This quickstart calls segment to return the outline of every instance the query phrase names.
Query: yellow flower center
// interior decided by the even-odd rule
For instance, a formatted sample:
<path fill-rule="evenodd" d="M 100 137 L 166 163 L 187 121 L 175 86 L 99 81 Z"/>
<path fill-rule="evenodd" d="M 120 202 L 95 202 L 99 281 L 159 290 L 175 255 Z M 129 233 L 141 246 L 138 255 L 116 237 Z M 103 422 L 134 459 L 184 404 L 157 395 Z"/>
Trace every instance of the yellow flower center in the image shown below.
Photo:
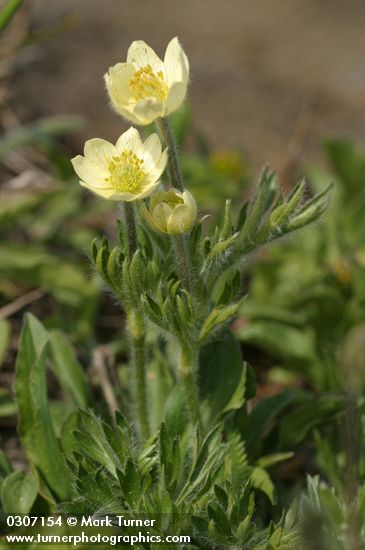
<path fill-rule="evenodd" d="M 173 210 L 177 205 L 182 204 L 184 204 L 184 200 L 173 192 L 171 191 L 167 191 L 162 199 L 162 201 L 169 205 Z"/>
<path fill-rule="evenodd" d="M 110 176 L 105 180 L 118 192 L 130 192 L 136 194 L 142 191 L 146 173 L 142 167 L 144 160 L 137 157 L 135 153 L 130 150 L 124 150 L 120 156 L 114 156 L 109 163 L 108 168 Z"/>
<path fill-rule="evenodd" d="M 151 211 L 154 211 L 155 207 L 159 205 L 160 203 L 164 203 L 168 205 L 173 210 L 178 204 L 184 204 L 184 200 L 173 191 L 175 190 L 168 190 L 170 191 L 159 192 L 155 193 L 151 200 Z"/>
<path fill-rule="evenodd" d="M 152 68 L 149 64 L 137 71 L 130 80 L 128 84 L 131 91 L 134 97 L 137 101 L 149 98 L 154 98 L 161 102 L 165 100 L 167 95 L 168 89 L 167 85 L 165 82 L 163 73 L 159 70 L 156 75 L 152 69 Z"/>

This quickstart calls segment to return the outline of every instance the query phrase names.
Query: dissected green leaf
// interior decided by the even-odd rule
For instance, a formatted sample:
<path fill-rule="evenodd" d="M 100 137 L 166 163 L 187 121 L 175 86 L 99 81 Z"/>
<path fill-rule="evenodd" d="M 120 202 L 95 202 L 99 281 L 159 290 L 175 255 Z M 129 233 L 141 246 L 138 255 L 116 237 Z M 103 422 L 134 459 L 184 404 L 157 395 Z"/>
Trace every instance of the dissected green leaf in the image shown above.
<path fill-rule="evenodd" d="M 268 474 L 264 469 L 259 467 L 254 467 L 251 473 L 251 482 L 253 487 L 260 490 L 266 494 L 270 500 L 273 505 L 276 501 L 275 489 L 273 483 L 270 478 Z"/>

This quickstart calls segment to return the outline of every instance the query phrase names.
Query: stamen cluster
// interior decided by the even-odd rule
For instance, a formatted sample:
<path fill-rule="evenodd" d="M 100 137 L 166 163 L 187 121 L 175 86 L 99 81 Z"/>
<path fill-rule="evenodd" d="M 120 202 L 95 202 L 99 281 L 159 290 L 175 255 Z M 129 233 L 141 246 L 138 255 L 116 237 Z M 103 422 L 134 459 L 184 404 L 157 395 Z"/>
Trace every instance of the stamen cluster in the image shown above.
<path fill-rule="evenodd" d="M 134 193 L 138 192 L 141 188 L 146 176 L 146 172 L 142 168 L 144 160 L 139 158 L 132 150 L 125 150 L 118 156 L 114 156 L 110 162 L 108 168 L 110 175 L 104 180 L 107 182 L 118 192 L 124 192 L 126 191 Z"/>
<path fill-rule="evenodd" d="M 128 85 L 134 97 L 137 101 L 152 97 L 162 102 L 166 97 L 168 92 L 168 88 L 165 82 L 163 73 L 160 69 L 155 75 L 150 64 L 148 64 L 137 71 L 129 81 Z"/>

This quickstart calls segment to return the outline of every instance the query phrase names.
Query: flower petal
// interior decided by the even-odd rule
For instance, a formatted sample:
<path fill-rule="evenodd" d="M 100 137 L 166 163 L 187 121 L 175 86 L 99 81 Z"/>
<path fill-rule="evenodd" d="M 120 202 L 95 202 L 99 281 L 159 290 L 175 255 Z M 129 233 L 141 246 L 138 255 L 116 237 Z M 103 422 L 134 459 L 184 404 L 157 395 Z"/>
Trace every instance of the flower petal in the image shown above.
<path fill-rule="evenodd" d="M 116 143 L 116 148 L 119 153 L 122 153 L 123 150 L 130 150 L 138 156 L 142 156 L 142 143 L 139 132 L 135 127 L 131 127 L 119 137 Z"/>
<path fill-rule="evenodd" d="M 169 90 L 168 95 L 166 101 L 164 115 L 165 116 L 176 110 L 180 107 L 186 96 L 187 88 L 187 84 L 182 82 L 178 83 L 174 82 Z"/>
<path fill-rule="evenodd" d="M 154 184 L 151 183 L 146 186 L 141 194 L 139 194 L 137 198 L 140 199 L 144 198 L 152 194 L 159 185 L 160 183 L 160 181 L 158 180 L 153 183 Z"/>
<path fill-rule="evenodd" d="M 84 154 L 85 158 L 98 164 L 107 169 L 109 163 L 113 156 L 117 155 L 117 150 L 115 146 L 105 140 L 97 138 L 93 138 L 85 142 L 84 150 Z"/>
<path fill-rule="evenodd" d="M 132 64 L 137 70 L 149 64 L 154 71 L 164 71 L 164 66 L 162 61 L 157 55 L 154 50 L 143 41 L 141 39 L 136 41 L 132 42 L 128 50 L 127 59 L 127 63 Z"/>
<path fill-rule="evenodd" d="M 143 125 L 149 124 L 158 118 L 163 114 L 164 109 L 164 105 L 159 101 L 153 98 L 147 98 L 137 102 L 133 109 L 133 116 L 137 119 L 137 123 Z"/>
<path fill-rule="evenodd" d="M 157 204 L 158 204 L 162 201 L 165 194 L 165 191 L 156 191 L 158 192 L 154 193 L 150 200 L 150 211 L 152 212 Z"/>
<path fill-rule="evenodd" d="M 187 205 L 177 205 L 174 209 L 170 218 L 168 219 L 167 228 L 168 233 L 172 235 L 180 234 L 188 232 L 191 228 L 195 220 L 195 218 Z"/>
<path fill-rule="evenodd" d="M 147 138 L 143 144 L 143 157 L 145 161 L 145 168 L 149 167 L 152 168 L 159 160 L 161 156 L 162 148 L 161 142 L 159 136 L 156 134 L 152 134 Z"/>
<path fill-rule="evenodd" d="M 150 171 L 148 175 L 149 179 L 156 181 L 156 180 L 161 179 L 160 178 L 166 167 L 168 159 L 168 152 L 167 147 L 162 153 L 159 159 L 156 163 L 152 170 Z"/>
<path fill-rule="evenodd" d="M 96 188 L 101 189 L 109 186 L 105 180 L 109 175 L 107 171 L 103 167 L 96 163 L 80 155 L 78 155 L 71 160 L 71 162 L 77 175 L 80 177 L 83 182 Z"/>
<path fill-rule="evenodd" d="M 198 213 L 197 204 L 195 199 L 191 193 L 189 191 L 185 190 L 182 194 L 182 199 L 183 197 L 184 202 L 189 209 L 192 217 L 196 218 Z"/>
<path fill-rule="evenodd" d="M 155 230 L 159 232 L 161 232 L 160 231 L 159 227 L 155 224 L 154 220 L 149 210 L 146 205 L 142 203 L 139 209 L 139 211 L 145 222 Z"/>
<path fill-rule="evenodd" d="M 172 209 L 168 204 L 164 202 L 160 202 L 153 210 L 152 214 L 154 221 L 161 231 L 167 232 L 168 224 L 170 218 L 172 213 Z"/>
<path fill-rule="evenodd" d="M 133 124 L 141 125 L 145 125 L 150 123 L 149 122 L 145 122 L 145 119 L 139 116 L 134 113 L 134 109 L 135 105 L 124 105 L 126 106 L 119 105 L 112 103 L 112 106 L 116 113 L 117 113 Z"/>
<path fill-rule="evenodd" d="M 131 202 L 142 199 L 150 195 L 156 188 L 159 184 L 158 180 L 157 182 L 152 183 L 147 183 L 140 193 L 122 192 L 119 193 L 114 191 L 114 195 L 111 198 L 114 200 L 118 200 L 122 201 Z"/>
<path fill-rule="evenodd" d="M 114 193 L 111 199 L 114 200 L 129 202 L 135 201 L 135 200 L 139 199 L 139 195 L 136 195 L 132 193 L 128 192 L 123 192 L 119 193 L 114 191 Z"/>
<path fill-rule="evenodd" d="M 104 78 L 108 92 L 114 108 L 121 107 L 135 103 L 133 96 L 128 84 L 135 72 L 133 65 L 126 63 L 118 63 L 108 69 L 108 73 L 104 74 Z"/>
<path fill-rule="evenodd" d="M 182 82 L 187 86 L 189 75 L 189 64 L 188 59 L 183 50 L 177 37 L 174 37 L 169 43 L 166 49 L 164 60 L 167 85 L 170 86 L 175 82 Z"/>
<path fill-rule="evenodd" d="M 107 199 L 111 199 L 114 194 L 115 194 L 115 190 L 114 189 L 110 187 L 100 188 L 93 186 L 82 181 L 80 181 L 80 185 L 86 188 L 95 194 L 102 197 L 103 198 Z"/>

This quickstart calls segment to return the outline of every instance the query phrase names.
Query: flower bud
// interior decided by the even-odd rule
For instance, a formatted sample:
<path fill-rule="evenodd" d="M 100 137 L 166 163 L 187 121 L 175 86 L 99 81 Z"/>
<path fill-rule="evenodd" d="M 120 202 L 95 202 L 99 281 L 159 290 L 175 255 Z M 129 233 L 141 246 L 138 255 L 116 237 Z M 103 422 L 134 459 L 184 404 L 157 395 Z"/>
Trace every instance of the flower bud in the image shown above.
<path fill-rule="evenodd" d="M 178 235 L 186 233 L 190 231 L 194 224 L 197 216 L 197 204 L 192 194 L 187 191 L 181 192 L 174 188 L 172 188 L 167 191 L 155 193 L 151 198 L 149 208 L 145 205 L 141 205 L 141 214 L 147 222 L 155 231 L 165 233 L 171 235 Z"/>

